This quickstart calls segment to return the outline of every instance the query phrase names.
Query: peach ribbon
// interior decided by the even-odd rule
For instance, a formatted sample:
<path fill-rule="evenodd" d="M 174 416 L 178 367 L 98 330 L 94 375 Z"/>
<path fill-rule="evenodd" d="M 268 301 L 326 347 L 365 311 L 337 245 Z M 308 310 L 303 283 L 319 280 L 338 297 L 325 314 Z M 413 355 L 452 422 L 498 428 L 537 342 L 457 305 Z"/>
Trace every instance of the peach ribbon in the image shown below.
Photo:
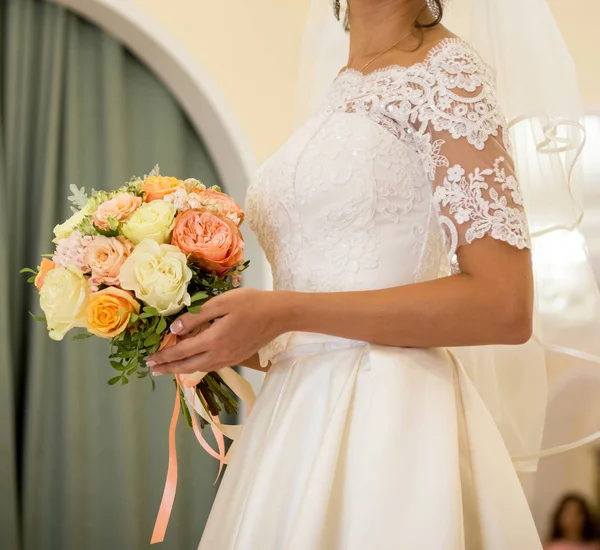
<path fill-rule="evenodd" d="M 229 425 L 218 422 L 219 418 L 208 414 L 205 403 L 198 398 L 195 387 L 207 373 L 195 373 L 187 376 L 176 375 L 176 395 L 174 408 L 169 431 L 169 458 L 166 482 L 151 540 L 151 544 L 163 542 L 173 506 L 176 491 L 178 474 L 176 444 L 176 430 L 180 409 L 180 391 L 184 393 L 185 403 L 190 412 L 194 434 L 202 447 L 209 455 L 219 460 L 219 468 L 215 483 L 216 484 L 221 475 L 224 465 L 228 464 L 230 454 L 235 444 L 231 445 L 228 453 L 225 452 L 225 444 L 224 437 L 235 440 L 241 430 L 241 425 Z M 228 386 L 239 398 L 247 403 L 249 411 L 254 403 L 255 396 L 250 383 L 231 368 L 226 368 L 219 371 L 219 375 Z M 209 423 L 217 444 L 218 451 L 214 450 L 204 438 L 197 421 L 195 412 Z"/>
<path fill-rule="evenodd" d="M 151 540 L 151 544 L 159 543 L 163 541 L 165 536 L 175 496 L 177 484 L 178 471 L 176 451 L 176 430 L 178 419 L 180 412 L 180 402 L 179 391 L 177 388 L 174 408 L 169 429 L 169 458 L 166 483 L 154 528 Z"/>

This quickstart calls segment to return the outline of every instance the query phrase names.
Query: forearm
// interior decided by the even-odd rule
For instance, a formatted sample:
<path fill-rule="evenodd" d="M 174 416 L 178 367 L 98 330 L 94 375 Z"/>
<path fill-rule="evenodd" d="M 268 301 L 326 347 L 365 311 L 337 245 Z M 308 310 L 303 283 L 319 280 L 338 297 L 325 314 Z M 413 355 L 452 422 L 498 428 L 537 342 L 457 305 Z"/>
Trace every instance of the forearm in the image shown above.
<path fill-rule="evenodd" d="M 528 301 L 516 296 L 506 295 L 468 274 L 461 274 L 432 281 L 382 290 L 315 294 L 290 292 L 282 301 L 287 303 L 284 324 L 287 331 L 316 332 L 384 345 L 407 347 L 442 347 L 499 344 L 521 344 L 529 338 L 531 319 L 531 309 Z"/>

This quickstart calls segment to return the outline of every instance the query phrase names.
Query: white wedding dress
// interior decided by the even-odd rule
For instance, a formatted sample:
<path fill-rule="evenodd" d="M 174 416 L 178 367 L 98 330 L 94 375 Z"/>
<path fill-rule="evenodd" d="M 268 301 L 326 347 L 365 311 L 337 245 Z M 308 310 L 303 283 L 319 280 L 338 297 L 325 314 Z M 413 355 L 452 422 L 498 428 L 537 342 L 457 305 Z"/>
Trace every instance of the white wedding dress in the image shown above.
<path fill-rule="evenodd" d="M 542 549 L 524 494 L 497 427 L 464 371 L 447 350 L 394 348 L 314 334 L 285 334 L 261 352 L 261 361 L 273 363 L 234 451 L 199 547 L 203 550 L 538 550 Z M 405 285 L 450 274 L 455 250 L 487 235 L 520 248 L 529 246 L 526 218 L 504 137 L 503 119 L 494 98 L 494 75 L 467 44 L 452 38 L 437 45 L 423 62 L 407 68 L 394 66 L 365 75 L 349 69 L 338 76 L 322 109 L 263 166 L 248 193 L 247 216 L 272 266 L 275 288 L 312 292 L 367 290 Z"/>

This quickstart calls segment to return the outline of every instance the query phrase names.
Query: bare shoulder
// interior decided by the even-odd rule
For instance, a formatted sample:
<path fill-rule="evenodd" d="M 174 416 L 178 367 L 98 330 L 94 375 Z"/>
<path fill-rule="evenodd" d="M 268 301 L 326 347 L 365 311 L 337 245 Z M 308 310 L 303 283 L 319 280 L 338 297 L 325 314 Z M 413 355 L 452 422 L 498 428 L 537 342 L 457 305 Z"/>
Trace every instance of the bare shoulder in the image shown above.
<path fill-rule="evenodd" d="M 443 26 L 438 26 L 431 29 L 423 29 L 417 32 L 407 40 L 403 42 L 382 56 L 378 60 L 377 64 L 372 67 L 373 69 L 392 65 L 398 65 L 404 67 L 408 67 L 423 62 L 434 48 L 441 43 L 449 39 L 454 39 L 458 37 Z"/>

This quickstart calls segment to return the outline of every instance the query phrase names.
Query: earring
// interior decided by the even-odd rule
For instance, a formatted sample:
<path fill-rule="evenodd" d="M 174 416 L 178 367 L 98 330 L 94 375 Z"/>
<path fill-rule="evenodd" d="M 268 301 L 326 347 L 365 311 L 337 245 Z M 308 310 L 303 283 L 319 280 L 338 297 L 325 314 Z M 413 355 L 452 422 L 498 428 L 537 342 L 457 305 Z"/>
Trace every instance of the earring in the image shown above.
<path fill-rule="evenodd" d="M 334 14 L 337 20 L 339 21 L 340 19 L 341 9 L 340 0 L 335 0 L 334 3 Z"/>
<path fill-rule="evenodd" d="M 437 19 L 440 15 L 440 10 L 438 4 L 435 0 L 427 0 L 427 4 L 433 16 L 433 17 Z"/>

